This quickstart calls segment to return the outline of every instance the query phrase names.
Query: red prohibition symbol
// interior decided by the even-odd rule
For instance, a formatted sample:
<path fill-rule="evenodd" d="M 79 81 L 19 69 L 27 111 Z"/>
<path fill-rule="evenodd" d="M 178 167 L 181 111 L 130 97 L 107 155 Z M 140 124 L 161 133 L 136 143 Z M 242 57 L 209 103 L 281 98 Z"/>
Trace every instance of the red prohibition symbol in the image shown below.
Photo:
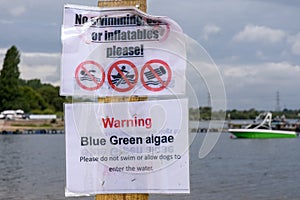
<path fill-rule="evenodd" d="M 88 60 L 90 61 L 86 61 L 79 64 L 75 72 L 75 78 L 78 85 L 82 88 L 86 90 L 91 91 L 99 89 L 103 84 L 105 80 L 105 73 L 103 67 L 99 64 L 94 61 Z"/>
<path fill-rule="evenodd" d="M 144 87 L 148 90 L 156 92 L 160 91 L 167 87 L 170 82 L 172 77 L 172 73 L 170 68 L 168 64 L 167 63 L 163 61 L 158 59 L 148 61 L 142 68 L 141 71 L 141 81 Z"/>
<path fill-rule="evenodd" d="M 135 65 L 131 62 L 127 60 L 120 60 L 111 65 L 111 66 L 108 71 L 107 77 L 109 85 L 115 90 L 119 92 L 127 92 L 133 88 L 136 84 L 138 80 L 138 71 Z"/>

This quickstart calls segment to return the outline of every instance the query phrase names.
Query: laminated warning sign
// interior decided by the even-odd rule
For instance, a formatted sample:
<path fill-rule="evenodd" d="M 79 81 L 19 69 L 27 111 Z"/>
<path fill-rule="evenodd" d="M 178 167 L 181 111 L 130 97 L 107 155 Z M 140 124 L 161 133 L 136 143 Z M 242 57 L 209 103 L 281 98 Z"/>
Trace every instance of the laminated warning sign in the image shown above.
<path fill-rule="evenodd" d="M 169 100 L 138 102 L 130 102 L 108 103 L 104 104 L 98 103 L 87 103 L 65 104 L 66 146 L 66 196 L 74 196 L 113 193 L 189 193 L 190 189 L 189 178 L 189 162 L 188 109 L 188 103 L 187 99 L 174 99 Z"/>
<path fill-rule="evenodd" d="M 181 27 L 174 21 L 167 17 L 154 16 L 146 14 L 133 7 L 113 8 L 104 8 L 73 5 L 65 5 L 61 39 L 62 39 L 61 84 L 60 91 L 61 95 L 91 95 L 102 96 L 153 95 L 173 95 L 185 93 L 185 81 L 186 59 L 185 37 Z"/>

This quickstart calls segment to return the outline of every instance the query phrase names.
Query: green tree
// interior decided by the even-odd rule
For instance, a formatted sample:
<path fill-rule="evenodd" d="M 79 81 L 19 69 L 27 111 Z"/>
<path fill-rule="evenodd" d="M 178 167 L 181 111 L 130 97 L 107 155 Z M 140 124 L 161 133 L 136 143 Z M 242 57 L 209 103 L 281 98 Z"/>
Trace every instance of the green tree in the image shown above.
<path fill-rule="evenodd" d="M 20 74 L 19 70 L 18 65 L 20 62 L 20 56 L 19 52 L 15 46 L 12 46 L 6 53 L 2 69 L 0 72 L 0 110 L 9 109 L 16 109 L 20 108 L 20 106 L 18 102 L 18 100 L 21 96 L 19 88 L 19 78 Z"/>
<path fill-rule="evenodd" d="M 28 86 L 34 89 L 35 90 L 36 90 L 42 87 L 43 85 L 40 80 L 41 79 L 33 79 L 29 80 L 22 80 L 22 83 L 20 84 Z"/>
<path fill-rule="evenodd" d="M 37 88 L 37 92 L 39 92 L 49 106 L 47 107 L 57 112 L 58 111 L 63 111 L 63 103 L 67 101 L 66 100 L 65 97 L 63 97 L 59 96 L 59 87 L 54 87 L 53 85 L 49 84 L 43 84 L 38 90 Z"/>
<path fill-rule="evenodd" d="M 50 109 L 55 110 L 55 109 L 53 105 L 53 99 L 58 96 L 58 91 L 51 85 L 49 84 L 45 84 L 37 90 L 45 100 L 49 106 Z"/>
<path fill-rule="evenodd" d="M 19 98 L 19 100 L 20 108 L 21 108 L 26 112 L 31 112 L 34 110 L 43 110 L 48 108 L 48 105 L 42 96 L 32 88 L 28 86 L 22 86 L 20 87 L 21 97 L 23 98 Z"/>
<path fill-rule="evenodd" d="M 205 120 L 209 120 L 211 119 L 212 111 L 211 107 L 199 107 L 199 108 L 201 119 Z"/>

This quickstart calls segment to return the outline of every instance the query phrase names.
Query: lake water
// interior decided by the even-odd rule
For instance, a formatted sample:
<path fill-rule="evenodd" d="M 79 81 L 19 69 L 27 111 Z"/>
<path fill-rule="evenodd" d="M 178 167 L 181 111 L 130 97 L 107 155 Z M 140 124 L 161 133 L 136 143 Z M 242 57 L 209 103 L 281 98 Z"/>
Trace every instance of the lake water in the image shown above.
<path fill-rule="evenodd" d="M 179 200 L 183 199 L 200 200 L 288 200 L 300 200 L 300 139 L 265 139 L 261 140 L 253 139 L 230 139 L 229 134 L 223 133 L 215 147 L 209 155 L 203 159 L 198 159 L 198 152 L 205 134 L 199 133 L 190 148 L 190 156 L 191 194 L 185 194 L 168 195 L 150 194 L 150 200 Z M 65 142 L 64 135 L 0 135 L 0 200 L 36 200 L 47 199 L 56 200 L 67 199 L 64 197 L 65 175 Z M 82 198 L 67 198 L 72 199 L 88 200 L 93 199 L 93 197 L 86 197 Z"/>

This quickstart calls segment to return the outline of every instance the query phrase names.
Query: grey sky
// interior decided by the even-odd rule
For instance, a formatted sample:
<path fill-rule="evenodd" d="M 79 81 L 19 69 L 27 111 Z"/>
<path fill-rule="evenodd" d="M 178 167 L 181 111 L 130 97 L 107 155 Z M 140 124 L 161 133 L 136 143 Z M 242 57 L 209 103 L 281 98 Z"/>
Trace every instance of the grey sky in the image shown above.
<path fill-rule="evenodd" d="M 276 105 L 276 92 L 279 91 L 281 108 L 300 109 L 300 94 L 297 87 L 300 83 L 300 28 L 298 20 L 300 16 L 300 2 L 296 0 L 285 1 L 273 0 L 222 0 L 218 1 L 204 0 L 189 0 L 185 1 L 163 0 L 148 0 L 148 13 L 155 15 L 165 15 L 177 21 L 182 27 L 185 33 L 196 40 L 205 48 L 219 68 L 224 81 L 227 97 L 228 108 L 246 109 L 251 108 L 273 110 Z M 96 6 L 97 0 L 77 1 L 55 1 L 45 0 L 41 1 L 29 0 L 1 0 L 2 9 L 0 16 L 1 35 L 0 40 L 0 64 L 6 51 L 11 45 L 16 45 L 22 54 L 20 68 L 22 78 L 40 78 L 44 82 L 59 83 L 60 57 L 61 49 L 60 32 L 63 10 L 63 4 L 67 3 Z M 205 100 L 202 104 L 206 104 Z"/>

